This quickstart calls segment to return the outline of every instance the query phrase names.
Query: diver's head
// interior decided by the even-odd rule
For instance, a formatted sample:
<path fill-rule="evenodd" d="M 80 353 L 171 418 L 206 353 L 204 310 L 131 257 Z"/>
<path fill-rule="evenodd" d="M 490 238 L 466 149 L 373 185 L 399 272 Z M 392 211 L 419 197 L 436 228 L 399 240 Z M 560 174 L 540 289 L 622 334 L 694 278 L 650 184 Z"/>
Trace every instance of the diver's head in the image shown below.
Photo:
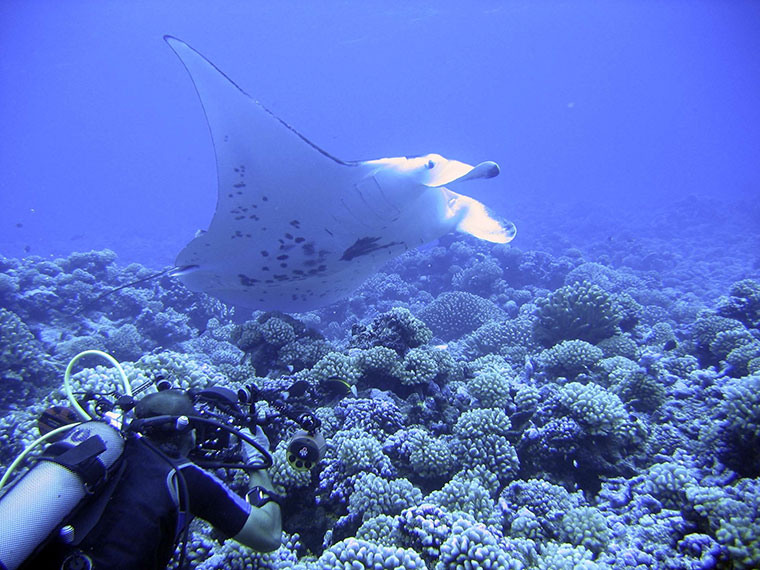
<path fill-rule="evenodd" d="M 135 417 L 139 419 L 147 419 L 159 416 L 183 416 L 192 417 L 198 415 L 190 397 L 182 390 L 166 390 L 145 396 L 135 406 L 134 411 Z M 184 430 L 178 429 L 176 421 L 147 426 L 143 434 L 160 447 L 162 451 L 172 456 L 185 456 L 195 446 L 195 437 L 194 430 L 190 429 Z"/>

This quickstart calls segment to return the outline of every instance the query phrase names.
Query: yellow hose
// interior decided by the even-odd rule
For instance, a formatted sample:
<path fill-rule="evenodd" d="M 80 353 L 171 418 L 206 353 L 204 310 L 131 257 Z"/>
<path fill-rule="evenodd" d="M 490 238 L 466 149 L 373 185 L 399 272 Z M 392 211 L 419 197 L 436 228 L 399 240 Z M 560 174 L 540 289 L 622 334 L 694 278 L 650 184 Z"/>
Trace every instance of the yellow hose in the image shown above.
<path fill-rule="evenodd" d="M 125 395 L 132 396 L 131 386 L 121 365 L 114 357 L 104 352 L 97 350 L 88 350 L 80 353 L 72 358 L 67 367 L 64 376 L 64 389 L 67 397 L 72 406 L 79 415 L 86 421 L 93 419 L 87 411 L 82 408 L 75 398 L 71 390 L 70 379 L 71 371 L 75 363 L 82 357 L 89 355 L 101 356 L 114 366 L 120 375 Z"/>
<path fill-rule="evenodd" d="M 131 386 L 121 365 L 115 358 L 104 352 L 97 350 L 88 350 L 80 353 L 73 357 L 66 368 L 64 376 L 64 389 L 67 397 L 72 406 L 84 421 L 89 421 L 93 419 L 88 412 L 82 408 L 75 398 L 71 389 L 70 375 L 74 365 L 80 358 L 88 355 L 101 356 L 114 366 L 118 371 L 124 392 L 127 396 L 132 396 L 132 391 Z M 38 438 L 27 447 L 10 465 L 3 476 L 0 480 L 0 490 L 6 484 L 14 470 L 19 466 L 32 450 L 52 437 L 58 434 L 68 430 L 78 425 L 83 422 L 63 425 L 53 430 Z"/>

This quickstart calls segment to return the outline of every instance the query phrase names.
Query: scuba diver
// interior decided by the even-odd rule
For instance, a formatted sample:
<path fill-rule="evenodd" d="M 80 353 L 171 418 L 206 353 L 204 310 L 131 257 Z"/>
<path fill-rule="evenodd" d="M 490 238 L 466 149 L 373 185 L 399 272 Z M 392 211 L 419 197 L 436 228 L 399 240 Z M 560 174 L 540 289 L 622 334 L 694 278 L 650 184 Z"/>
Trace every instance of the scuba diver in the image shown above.
<path fill-rule="evenodd" d="M 323 459 L 326 447 L 319 418 L 297 401 L 313 399 L 307 382 L 295 382 L 285 390 L 270 387 L 263 391 L 251 383 L 237 391 L 214 384 L 201 389 L 179 390 L 160 373 L 133 388 L 121 364 L 110 355 L 98 350 L 86 350 L 73 357 L 64 371 L 63 388 L 70 406 L 53 405 L 38 418 L 39 437 L 19 454 L 0 479 L 0 570 L 48 569 L 63 570 L 141 570 L 171 567 L 184 570 L 191 518 L 202 518 L 216 528 L 215 538 L 232 539 L 259 552 L 272 552 L 281 545 L 283 496 L 276 494 L 267 471 L 273 464 L 269 441 L 261 426 L 280 429 L 285 421 L 298 427 L 285 444 L 285 460 L 296 471 L 309 471 Z M 83 357 L 102 357 L 117 369 L 116 390 L 73 392 L 71 374 L 75 363 Z M 239 469 L 248 473 L 248 490 L 244 499 L 211 471 L 215 469 L 222 478 Z M 29 468 L 12 479 L 12 474 L 28 459 L 33 459 Z M 136 401 L 135 396 L 153 387 L 158 390 Z M 34 451 L 43 444 L 48 444 L 41 454 Z M 266 403 L 265 410 L 257 410 L 258 403 Z M 177 561 L 171 561 L 179 545 Z"/>
<path fill-rule="evenodd" d="M 134 420 L 114 439 L 123 450 L 110 478 L 111 482 L 87 508 L 83 508 L 77 540 L 51 540 L 22 564 L 21 568 L 75 570 L 162 569 L 167 567 L 178 543 L 184 538 L 179 566 L 183 565 L 189 524 L 192 517 L 199 517 L 210 523 L 224 539 L 230 538 L 257 551 L 271 552 L 280 546 L 282 528 L 279 496 L 274 493 L 272 482 L 265 468 L 271 465 L 265 458 L 270 448 L 268 438 L 257 424 L 253 435 L 248 427 L 240 431 L 246 437 L 239 438 L 241 455 L 247 465 L 259 465 L 249 471 L 249 491 L 244 500 L 217 477 L 188 458 L 188 454 L 196 445 L 196 426 L 202 430 L 203 424 L 190 396 L 182 390 L 169 389 L 144 396 L 134 407 Z M 64 460 L 56 460 L 60 464 L 70 469 Z M 79 426 L 86 426 L 102 422 L 87 422 Z M 4 560 L 0 559 L 0 569 L 5 568 Z"/>

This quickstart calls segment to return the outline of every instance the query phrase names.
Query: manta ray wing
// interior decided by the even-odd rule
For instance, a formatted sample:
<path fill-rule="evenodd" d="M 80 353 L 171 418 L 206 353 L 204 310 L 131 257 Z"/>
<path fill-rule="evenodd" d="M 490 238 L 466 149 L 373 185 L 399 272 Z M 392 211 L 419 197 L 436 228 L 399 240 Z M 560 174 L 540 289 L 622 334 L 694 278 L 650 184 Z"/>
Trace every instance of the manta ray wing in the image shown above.
<path fill-rule="evenodd" d="M 359 162 L 344 162 L 322 150 L 254 100 L 199 53 L 177 38 L 165 37 L 189 73 L 199 95 L 213 139 L 218 173 L 218 197 L 216 210 L 207 231 L 200 233 L 176 256 L 177 276 L 192 290 L 205 292 L 227 302 L 252 308 L 300 311 L 322 306 L 347 296 L 383 263 L 410 248 L 417 247 L 456 228 L 476 234 L 463 225 L 464 208 L 453 213 L 450 190 L 431 186 L 430 165 L 423 159 L 383 159 Z M 437 155 L 431 155 L 447 174 L 434 180 L 493 176 L 499 169 L 492 163 L 483 163 L 474 168 L 459 162 L 455 168 Z"/>
<path fill-rule="evenodd" d="M 217 165 L 218 197 L 216 211 L 208 229 L 190 242 L 178 255 L 175 265 L 186 268 L 178 277 L 192 290 L 207 292 L 225 301 L 252 307 L 286 307 L 325 303 L 345 293 L 339 279 L 330 279 L 324 275 L 335 272 L 334 264 L 342 249 L 337 240 L 341 233 L 332 212 L 331 196 L 336 188 L 351 187 L 353 179 L 361 176 L 359 163 L 349 164 L 332 157 L 292 129 L 249 96 L 200 54 L 176 38 L 166 37 L 167 41 L 177 54 L 190 74 L 202 103 L 213 139 Z"/>

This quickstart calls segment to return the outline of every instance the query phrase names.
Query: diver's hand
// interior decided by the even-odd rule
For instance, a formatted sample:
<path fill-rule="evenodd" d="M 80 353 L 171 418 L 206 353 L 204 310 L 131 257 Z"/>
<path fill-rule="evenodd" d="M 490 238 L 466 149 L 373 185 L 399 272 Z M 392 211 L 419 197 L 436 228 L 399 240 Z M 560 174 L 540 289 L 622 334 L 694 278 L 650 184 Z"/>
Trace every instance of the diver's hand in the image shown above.
<path fill-rule="evenodd" d="M 266 435 L 263 431 L 260 426 L 256 425 L 255 433 L 251 433 L 250 428 L 244 428 L 241 432 L 251 438 L 265 450 L 268 452 L 270 449 L 270 443 Z M 262 453 L 252 445 L 244 440 L 242 440 L 242 450 L 246 463 L 251 464 L 257 461 L 263 460 Z"/>
<path fill-rule="evenodd" d="M 259 425 L 256 425 L 256 430 L 252 437 L 261 447 L 267 451 L 271 451 L 271 445 L 268 438 Z M 250 430 L 248 432 L 250 435 Z"/>

